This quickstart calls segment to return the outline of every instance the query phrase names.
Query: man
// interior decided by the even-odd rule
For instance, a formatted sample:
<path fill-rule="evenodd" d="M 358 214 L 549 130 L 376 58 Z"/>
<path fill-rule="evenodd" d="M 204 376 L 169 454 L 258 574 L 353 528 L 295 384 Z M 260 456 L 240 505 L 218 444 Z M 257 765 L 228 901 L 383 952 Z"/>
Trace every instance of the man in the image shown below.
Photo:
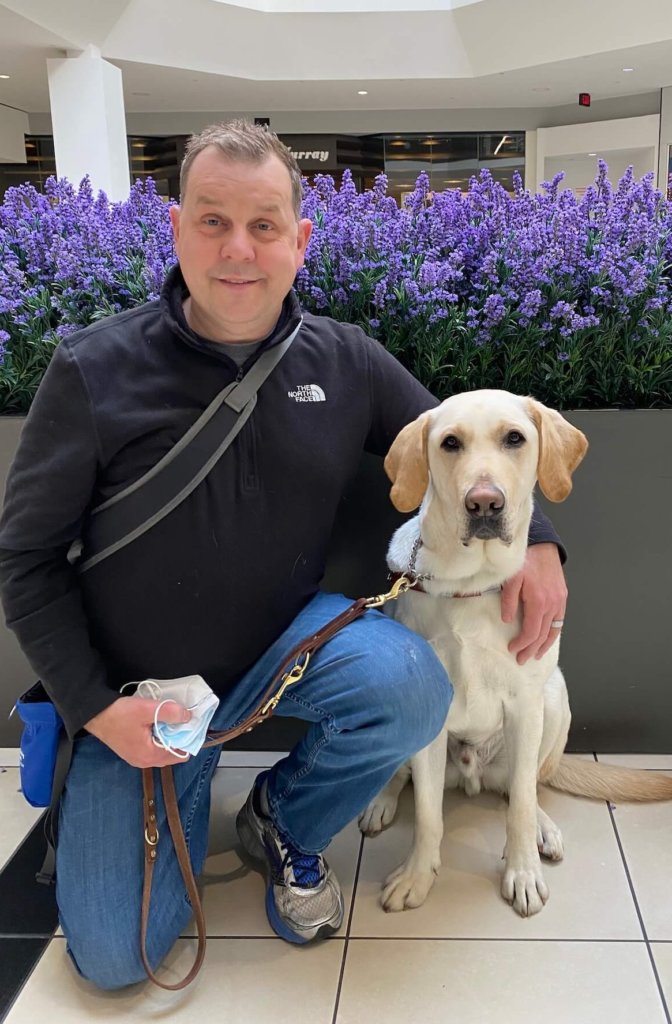
<path fill-rule="evenodd" d="M 94 324 L 58 347 L 25 426 L 10 480 L 0 534 L 2 591 L 7 620 L 77 741 L 62 800 L 57 861 L 57 895 L 61 924 L 78 971 L 102 988 L 117 988 L 144 978 L 138 943 L 143 856 L 140 767 L 174 765 L 177 794 L 194 870 L 200 871 L 206 854 L 210 784 L 220 750 L 212 747 L 183 762 L 151 741 L 157 701 L 118 693 L 127 682 L 201 674 L 221 699 L 212 727 L 227 729 L 253 708 L 284 655 L 347 605 L 345 597 L 317 592 L 337 505 L 365 449 L 384 455 L 400 428 L 436 402 L 381 346 L 354 327 L 307 314 L 303 318 L 291 286 L 310 237 L 311 223 L 300 217 L 301 174 L 289 152 L 269 131 L 240 122 L 209 128 L 190 141 L 182 168 L 180 208 L 170 209 L 179 264 L 167 277 L 160 301 Z M 321 853 L 334 835 L 366 805 L 404 760 L 431 741 L 446 720 L 451 686 L 429 646 L 383 614 L 369 612 L 320 649 L 298 688 L 285 693 L 276 713 L 305 718 L 311 726 L 294 751 L 258 779 L 236 822 L 242 843 L 267 869 L 267 913 L 275 933 L 296 944 L 332 934 L 343 921 L 342 891 Z M 190 497 L 146 534 L 80 577 L 65 557 L 91 509 L 146 473 L 179 439 L 218 392 L 299 327 L 294 341 L 259 393 L 257 407 L 234 443 Z M 521 659 L 540 654 L 556 639 L 549 622 L 563 616 L 566 593 L 553 529 L 538 515 L 525 572 L 509 585 L 503 601 L 503 616 L 512 617 L 522 596 L 526 619 L 514 653 Z M 170 843 L 160 844 L 147 942 L 150 963 L 159 964 L 189 919 L 190 908 Z M 319 384 L 326 401 L 299 403 L 291 396 L 301 384 Z M 185 722 L 191 713 L 176 704 L 164 704 L 158 716 L 166 722 Z M 159 832 L 165 836 L 163 807 L 159 801 Z"/>

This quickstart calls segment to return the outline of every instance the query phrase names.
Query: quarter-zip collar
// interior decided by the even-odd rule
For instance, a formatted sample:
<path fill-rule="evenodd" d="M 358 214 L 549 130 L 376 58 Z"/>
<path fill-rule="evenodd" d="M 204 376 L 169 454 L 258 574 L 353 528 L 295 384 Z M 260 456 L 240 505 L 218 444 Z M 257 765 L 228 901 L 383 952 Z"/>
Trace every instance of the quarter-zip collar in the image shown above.
<path fill-rule="evenodd" d="M 223 361 L 232 367 L 234 374 L 238 374 L 238 367 L 226 352 L 223 346 L 194 332 L 188 324 L 184 313 L 183 304 L 189 293 L 179 265 L 177 263 L 167 274 L 162 289 L 160 299 L 160 310 L 163 319 L 173 334 L 189 346 Z M 258 347 L 241 368 L 244 373 L 263 351 L 284 341 L 299 325 L 302 315 L 297 295 L 293 288 L 285 298 L 279 319 L 270 334 L 260 342 Z"/>

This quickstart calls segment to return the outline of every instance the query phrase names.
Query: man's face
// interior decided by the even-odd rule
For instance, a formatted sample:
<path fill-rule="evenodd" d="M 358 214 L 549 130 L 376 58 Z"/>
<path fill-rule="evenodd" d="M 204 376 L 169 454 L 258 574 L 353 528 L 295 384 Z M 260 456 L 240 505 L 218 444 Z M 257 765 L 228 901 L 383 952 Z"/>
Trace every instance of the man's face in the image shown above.
<path fill-rule="evenodd" d="M 271 332 L 280 314 L 283 301 L 291 287 L 297 270 L 302 266 L 312 226 L 308 219 L 297 221 L 293 208 L 289 172 L 276 156 L 270 156 L 262 165 L 231 161 L 213 146 L 198 154 L 191 166 L 181 207 L 172 207 L 170 211 L 177 255 L 190 295 L 185 311 L 190 326 L 205 337 L 221 342 L 248 342 L 262 339 Z"/>

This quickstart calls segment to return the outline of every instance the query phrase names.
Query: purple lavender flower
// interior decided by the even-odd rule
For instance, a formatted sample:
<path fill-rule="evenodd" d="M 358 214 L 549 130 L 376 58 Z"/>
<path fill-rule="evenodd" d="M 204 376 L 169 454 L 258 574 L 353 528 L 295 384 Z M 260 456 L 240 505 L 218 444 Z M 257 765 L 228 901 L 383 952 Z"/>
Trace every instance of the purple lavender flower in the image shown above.
<path fill-rule="evenodd" d="M 356 323 L 376 335 L 439 396 L 474 387 L 507 385 L 557 405 L 672 404 L 672 279 L 672 209 L 647 175 L 638 182 L 630 168 L 615 188 L 610 184 L 606 164 L 600 162 L 594 184 L 579 198 L 561 187 L 561 173 L 532 195 L 517 177 L 511 196 L 485 171 L 471 180 L 467 191 L 430 192 L 428 176 L 422 174 L 401 208 L 387 192 L 387 177 L 379 174 L 372 188 L 359 193 L 348 170 L 339 189 L 328 174 L 303 185 L 303 212 L 315 226 L 295 285 L 304 308 Z M 5 355 L 0 380 L 0 411 L 26 411 L 39 376 L 59 340 L 95 319 L 157 297 L 167 268 L 175 261 L 168 209 L 150 181 L 135 185 L 125 203 L 111 203 L 85 180 L 79 187 L 50 178 L 41 194 L 29 185 L 8 190 L 0 207 L 0 340 Z M 8 367 L 27 382 L 21 396 L 9 382 Z M 573 374 L 561 373 L 558 364 L 569 360 L 570 349 Z"/>

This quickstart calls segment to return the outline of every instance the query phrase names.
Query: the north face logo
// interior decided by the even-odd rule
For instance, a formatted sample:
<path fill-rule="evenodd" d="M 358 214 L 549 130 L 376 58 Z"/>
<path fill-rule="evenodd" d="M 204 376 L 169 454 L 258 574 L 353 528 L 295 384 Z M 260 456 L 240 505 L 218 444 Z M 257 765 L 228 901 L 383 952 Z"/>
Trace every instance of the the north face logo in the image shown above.
<path fill-rule="evenodd" d="M 322 402 L 326 401 L 326 397 L 322 388 L 316 384 L 297 385 L 296 391 L 288 391 L 288 396 L 298 402 Z"/>

